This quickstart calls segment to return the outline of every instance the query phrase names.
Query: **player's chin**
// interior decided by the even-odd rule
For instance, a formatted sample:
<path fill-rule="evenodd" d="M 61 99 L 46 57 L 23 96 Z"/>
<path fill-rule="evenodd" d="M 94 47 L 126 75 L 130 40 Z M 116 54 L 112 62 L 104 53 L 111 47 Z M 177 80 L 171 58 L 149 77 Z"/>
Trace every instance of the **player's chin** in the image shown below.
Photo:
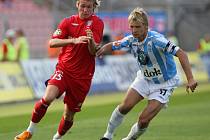
<path fill-rule="evenodd" d="M 134 39 L 135 38 L 139 38 L 140 35 L 138 34 L 133 34 Z"/>
<path fill-rule="evenodd" d="M 84 19 L 88 18 L 92 15 L 89 14 L 83 14 Z"/>

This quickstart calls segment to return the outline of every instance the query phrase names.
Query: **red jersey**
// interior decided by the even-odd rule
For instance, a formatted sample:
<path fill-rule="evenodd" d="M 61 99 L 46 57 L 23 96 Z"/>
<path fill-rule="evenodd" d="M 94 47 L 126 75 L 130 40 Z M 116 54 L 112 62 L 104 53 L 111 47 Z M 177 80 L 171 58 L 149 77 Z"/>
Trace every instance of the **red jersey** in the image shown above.
<path fill-rule="evenodd" d="M 63 71 L 68 73 L 69 76 L 76 79 L 92 79 L 95 69 L 95 56 L 90 54 L 88 48 L 88 44 L 70 44 L 62 47 L 61 52 L 58 57 L 58 63 L 57 67 L 62 69 Z M 87 27 L 91 29 L 93 33 L 93 37 L 96 43 L 99 44 L 102 40 L 104 25 L 103 21 L 98 17 L 95 15 L 93 15 L 86 19 L 80 19 L 78 15 L 74 15 L 72 16 L 64 19 L 59 25 L 57 29 L 53 35 L 52 38 L 66 39 L 71 37 L 73 38 L 77 38 L 80 36 L 86 36 L 86 32 L 84 31 L 88 28 Z"/>

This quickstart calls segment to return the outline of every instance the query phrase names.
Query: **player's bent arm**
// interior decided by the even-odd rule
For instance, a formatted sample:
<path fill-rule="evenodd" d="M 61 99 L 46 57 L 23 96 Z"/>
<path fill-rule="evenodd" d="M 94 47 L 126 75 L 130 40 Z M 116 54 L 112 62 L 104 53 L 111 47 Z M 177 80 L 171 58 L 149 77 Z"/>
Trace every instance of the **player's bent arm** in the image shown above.
<path fill-rule="evenodd" d="M 96 49 L 97 45 L 94 40 L 93 37 L 91 40 L 90 38 L 88 45 L 88 49 L 91 55 L 96 55 Z"/>
<path fill-rule="evenodd" d="M 109 42 L 111 43 L 108 43 L 103 46 L 96 52 L 96 56 L 101 56 L 105 54 L 108 54 L 112 52 L 112 46 L 113 42 Z"/>
<path fill-rule="evenodd" d="M 75 42 L 75 38 L 64 39 L 60 39 L 54 38 L 56 39 L 51 39 L 49 40 L 49 44 L 50 48 L 54 48 L 66 46 L 66 45 L 71 44 Z"/>
<path fill-rule="evenodd" d="M 184 71 L 187 78 L 188 82 L 186 86 L 186 90 L 189 94 L 189 88 L 193 93 L 196 88 L 198 84 L 194 79 L 193 76 L 190 65 L 187 54 L 181 49 L 179 49 L 176 54 L 177 58 L 178 57 L 182 67 Z"/>
<path fill-rule="evenodd" d="M 193 76 L 191 69 L 191 68 L 188 57 L 186 53 L 187 52 L 185 52 L 181 49 L 179 49 L 176 54 L 176 56 L 177 56 L 184 71 L 187 79 L 189 81 L 194 79 Z"/>
<path fill-rule="evenodd" d="M 91 29 L 87 28 L 85 31 L 88 38 L 89 36 L 88 45 L 88 49 L 90 54 L 95 56 L 96 54 L 96 43 L 94 39 L 93 33 Z"/>

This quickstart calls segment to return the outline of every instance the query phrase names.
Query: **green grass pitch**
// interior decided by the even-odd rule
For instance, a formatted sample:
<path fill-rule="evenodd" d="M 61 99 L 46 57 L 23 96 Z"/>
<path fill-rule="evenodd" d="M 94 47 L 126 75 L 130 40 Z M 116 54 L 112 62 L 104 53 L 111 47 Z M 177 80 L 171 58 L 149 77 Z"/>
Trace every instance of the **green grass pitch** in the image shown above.
<path fill-rule="evenodd" d="M 143 140 L 210 140 L 210 84 L 200 85 L 199 86 L 195 93 L 187 95 L 184 88 L 177 88 L 170 100 L 169 106 L 167 109 L 163 109 L 156 118 L 152 121 L 148 130 L 140 139 Z M 123 99 L 124 93 L 120 93 L 118 94 L 112 94 L 88 97 L 80 113 L 76 114 L 74 125 L 70 131 L 63 137 L 63 140 L 99 140 L 105 131 L 110 115 L 115 107 Z M 14 136 L 19 133 L 27 127 L 30 119 L 34 103 L 20 103 L 22 104 L 4 105 L 0 105 L 0 140 L 13 140 Z M 55 133 L 63 111 L 63 103 L 59 100 L 51 105 L 46 115 L 39 124 L 32 140 L 51 140 L 54 133 Z M 146 101 L 140 103 L 125 117 L 124 121 L 116 131 L 113 140 L 119 140 L 127 135 L 133 123 L 137 120 L 139 112 L 141 111 L 146 104 Z"/>

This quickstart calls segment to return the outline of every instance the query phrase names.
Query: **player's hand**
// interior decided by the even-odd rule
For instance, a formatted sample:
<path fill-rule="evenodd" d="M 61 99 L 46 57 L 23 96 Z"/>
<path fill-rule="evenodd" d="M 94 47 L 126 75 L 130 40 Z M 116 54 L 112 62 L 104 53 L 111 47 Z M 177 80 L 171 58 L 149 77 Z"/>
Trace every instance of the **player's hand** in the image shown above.
<path fill-rule="evenodd" d="M 98 49 L 97 47 L 96 55 L 97 57 L 102 58 L 103 54 L 105 53 L 105 49 L 103 47 L 99 47 Z"/>
<path fill-rule="evenodd" d="M 91 38 L 87 36 L 81 36 L 77 38 L 74 38 L 74 44 L 88 43 Z"/>
<path fill-rule="evenodd" d="M 194 92 L 196 88 L 198 85 L 198 83 L 193 79 L 191 80 L 189 80 L 186 86 L 186 90 L 188 94 L 189 93 L 189 89 L 192 91 L 190 92 Z"/>
<path fill-rule="evenodd" d="M 93 33 L 91 29 L 89 28 L 88 28 L 85 30 L 87 37 L 91 38 L 88 40 L 88 42 L 89 44 L 91 40 L 92 42 L 93 38 Z"/>
<path fill-rule="evenodd" d="M 87 37 L 93 38 L 93 33 L 91 29 L 88 28 L 85 30 Z"/>
<path fill-rule="evenodd" d="M 100 45 L 96 45 L 96 49 L 95 47 L 97 53 L 98 49 L 99 51 L 101 47 Z"/>

